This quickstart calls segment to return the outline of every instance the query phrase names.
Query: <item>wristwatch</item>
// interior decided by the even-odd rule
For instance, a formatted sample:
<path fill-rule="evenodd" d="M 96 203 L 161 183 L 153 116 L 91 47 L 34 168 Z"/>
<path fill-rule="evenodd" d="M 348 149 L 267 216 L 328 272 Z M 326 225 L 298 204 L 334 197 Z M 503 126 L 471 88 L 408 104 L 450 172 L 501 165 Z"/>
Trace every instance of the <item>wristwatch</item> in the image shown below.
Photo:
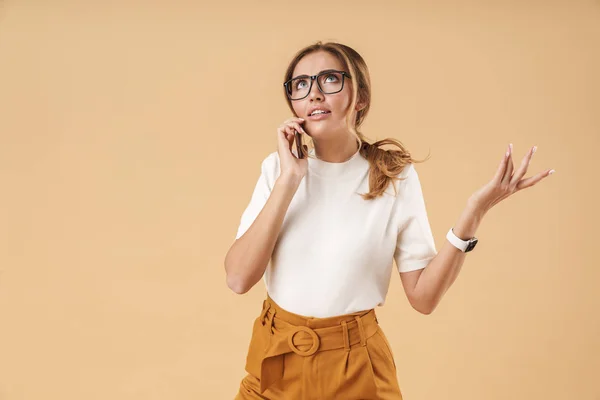
<path fill-rule="evenodd" d="M 476 237 L 471 238 L 465 241 L 461 239 L 455 235 L 452 228 L 448 232 L 446 236 L 447 239 L 450 243 L 463 252 L 468 252 L 474 249 L 478 241 Z"/>

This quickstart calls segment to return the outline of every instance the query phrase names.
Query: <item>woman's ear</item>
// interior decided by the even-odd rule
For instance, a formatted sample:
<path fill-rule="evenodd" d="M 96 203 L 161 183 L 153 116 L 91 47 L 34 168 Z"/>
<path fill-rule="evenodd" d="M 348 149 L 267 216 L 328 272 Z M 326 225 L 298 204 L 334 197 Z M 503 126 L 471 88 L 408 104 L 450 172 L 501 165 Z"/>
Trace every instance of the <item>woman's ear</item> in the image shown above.
<path fill-rule="evenodd" d="M 360 111 L 366 107 L 367 106 L 363 103 L 357 103 L 355 109 L 357 112 Z"/>

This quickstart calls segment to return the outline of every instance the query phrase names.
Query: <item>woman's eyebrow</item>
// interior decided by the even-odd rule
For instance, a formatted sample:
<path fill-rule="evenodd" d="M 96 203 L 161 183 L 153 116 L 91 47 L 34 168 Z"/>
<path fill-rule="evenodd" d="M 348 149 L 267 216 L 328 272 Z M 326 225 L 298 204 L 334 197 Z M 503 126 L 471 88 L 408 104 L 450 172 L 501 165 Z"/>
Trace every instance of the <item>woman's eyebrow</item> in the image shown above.
<path fill-rule="evenodd" d="M 314 75 L 322 74 L 321 73 L 325 72 L 329 72 L 338 71 L 335 69 L 326 69 L 321 71 Z M 303 74 L 304 75 L 300 75 L 293 78 L 302 78 L 309 77 L 309 75 Z"/>

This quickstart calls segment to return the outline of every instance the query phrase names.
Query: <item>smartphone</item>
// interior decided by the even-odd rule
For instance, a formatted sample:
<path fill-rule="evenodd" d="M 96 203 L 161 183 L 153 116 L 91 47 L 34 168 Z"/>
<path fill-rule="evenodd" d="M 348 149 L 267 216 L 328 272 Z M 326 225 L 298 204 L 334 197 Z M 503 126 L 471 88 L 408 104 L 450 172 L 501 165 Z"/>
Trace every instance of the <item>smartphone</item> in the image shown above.
<path fill-rule="evenodd" d="M 295 138 L 296 148 L 298 156 L 298 158 L 305 158 L 303 157 L 302 148 L 302 135 L 296 130 L 294 130 L 295 134 Z"/>

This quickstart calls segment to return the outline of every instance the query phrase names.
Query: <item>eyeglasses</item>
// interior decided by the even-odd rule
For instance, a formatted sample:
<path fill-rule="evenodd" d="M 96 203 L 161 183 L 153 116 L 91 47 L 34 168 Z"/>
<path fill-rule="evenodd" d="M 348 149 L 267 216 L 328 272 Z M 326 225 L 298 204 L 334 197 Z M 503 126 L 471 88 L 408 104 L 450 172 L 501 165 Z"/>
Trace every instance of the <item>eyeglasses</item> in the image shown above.
<path fill-rule="evenodd" d="M 283 84 L 287 95 L 290 100 L 299 100 L 308 96 L 312 88 L 313 81 L 317 79 L 317 84 L 320 91 L 324 94 L 332 94 L 340 92 L 343 89 L 345 76 L 351 80 L 351 76 L 347 73 L 343 71 L 333 70 L 325 70 L 316 75 L 311 76 L 307 75 L 302 75 L 289 80 Z"/>

